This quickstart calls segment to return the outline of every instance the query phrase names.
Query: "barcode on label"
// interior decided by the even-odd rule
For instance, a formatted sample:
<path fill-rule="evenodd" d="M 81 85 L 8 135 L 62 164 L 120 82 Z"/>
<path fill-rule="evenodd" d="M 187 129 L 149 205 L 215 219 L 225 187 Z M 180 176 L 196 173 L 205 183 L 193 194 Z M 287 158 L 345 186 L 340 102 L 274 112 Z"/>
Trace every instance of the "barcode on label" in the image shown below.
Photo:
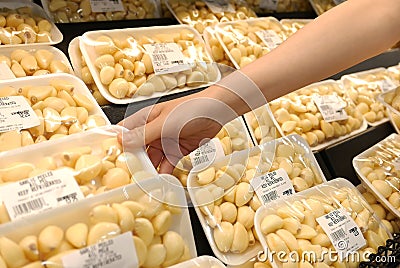
<path fill-rule="evenodd" d="M 73 194 L 69 194 L 62 197 L 58 197 L 57 200 L 57 202 L 61 202 L 64 201 L 68 204 L 78 201 L 77 194 L 78 193 L 71 193 Z"/>
<path fill-rule="evenodd" d="M 167 61 L 168 59 L 166 55 L 164 54 L 153 54 L 153 61 Z"/>
<path fill-rule="evenodd" d="M 25 203 L 23 203 L 13 207 L 14 214 L 16 215 L 20 215 L 27 214 L 33 211 L 42 209 L 46 204 L 46 203 L 43 197 L 37 199 L 35 199 Z"/>
<path fill-rule="evenodd" d="M 21 119 L 22 118 L 26 118 L 29 117 L 29 111 L 27 110 L 23 110 L 21 111 L 16 111 L 11 113 L 11 115 L 19 115 Z"/>
<path fill-rule="evenodd" d="M 325 111 L 330 113 L 334 113 L 334 111 L 332 110 L 330 105 L 320 105 L 320 108 Z"/>
<path fill-rule="evenodd" d="M 273 201 L 277 199 L 278 199 L 278 195 L 276 190 L 269 192 L 263 195 L 262 196 L 263 202 L 266 203 Z"/>
<path fill-rule="evenodd" d="M 171 61 L 172 64 L 183 64 L 184 63 L 183 60 L 178 60 L 174 61 Z"/>
<path fill-rule="evenodd" d="M 209 161 L 209 159 L 207 155 L 201 155 L 203 156 L 195 157 L 194 160 L 194 165 L 196 166 L 203 163 L 208 163 Z"/>
<path fill-rule="evenodd" d="M 336 231 L 331 233 L 332 242 L 334 243 L 338 241 L 342 240 L 346 238 L 346 234 L 344 230 L 342 229 L 344 228 L 341 228 Z"/>

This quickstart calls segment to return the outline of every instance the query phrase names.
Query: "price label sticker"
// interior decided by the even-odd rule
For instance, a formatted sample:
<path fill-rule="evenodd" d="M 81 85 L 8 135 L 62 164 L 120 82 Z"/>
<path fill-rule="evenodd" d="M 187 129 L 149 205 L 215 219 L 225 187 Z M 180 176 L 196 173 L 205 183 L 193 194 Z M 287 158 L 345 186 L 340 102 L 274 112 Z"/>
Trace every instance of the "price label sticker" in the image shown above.
<path fill-rule="evenodd" d="M 62 260 L 63 267 L 98 268 L 110 268 L 119 267 L 124 268 L 139 267 L 138 257 L 137 259 L 136 251 L 131 232 L 127 232 L 108 240 L 78 250 L 61 258 Z"/>
<path fill-rule="evenodd" d="M 391 90 L 397 87 L 394 83 L 394 82 L 389 79 L 383 79 L 383 80 L 372 82 L 376 85 L 380 88 L 381 88 L 382 92 L 386 92 Z"/>
<path fill-rule="evenodd" d="M 121 0 L 90 0 L 90 4 L 92 12 L 96 13 L 103 12 L 112 12 L 125 11 L 124 7 Z"/>
<path fill-rule="evenodd" d="M 280 169 L 273 171 L 261 176 L 252 179 L 250 182 L 258 197 L 264 205 L 276 200 L 292 195 L 296 192 L 295 191 L 288 175 L 284 169 L 280 167 Z"/>
<path fill-rule="evenodd" d="M 216 160 L 225 156 L 224 151 L 224 150 L 220 141 L 218 138 L 213 138 L 208 142 L 189 154 L 190 159 L 193 167 L 201 168 L 209 166 L 212 163 Z"/>
<path fill-rule="evenodd" d="M 316 219 L 316 220 L 330 239 L 331 242 L 337 252 L 340 259 L 342 262 L 351 252 L 355 252 L 367 244 L 364 238 L 360 229 L 344 208 L 340 208 L 329 213 Z"/>
<path fill-rule="evenodd" d="M 64 169 L 60 169 L 61 170 L 48 171 L 42 174 L 23 180 L 0 187 L 0 195 L 11 219 L 12 220 L 35 214 L 63 205 L 75 202 L 84 198 L 84 197 L 71 171 Z"/>
<path fill-rule="evenodd" d="M 223 12 L 235 13 L 235 10 L 233 6 L 231 5 L 229 0 L 205 0 L 205 2 L 207 6 L 212 12 L 213 13 L 225 13 Z"/>
<path fill-rule="evenodd" d="M 327 122 L 339 121 L 348 119 L 348 115 L 344 109 L 347 105 L 347 103 L 341 99 L 336 95 L 313 95 L 313 100 L 316 105 L 321 113 L 323 119 Z"/>
<path fill-rule="evenodd" d="M 347 1 L 345 0 L 333 0 L 334 4 L 337 5 L 341 4 L 342 3 Z"/>
<path fill-rule="evenodd" d="M 13 79 L 17 78 L 16 77 L 7 64 L 3 62 L 0 62 L 0 80 Z"/>
<path fill-rule="evenodd" d="M 191 68 L 186 59 L 181 51 L 179 46 L 175 43 L 158 43 L 154 44 L 144 44 L 144 48 L 151 57 L 153 67 L 155 74 L 162 74 L 175 73 L 191 69 Z"/>
<path fill-rule="evenodd" d="M 282 43 L 283 41 L 275 31 L 271 30 L 261 30 L 263 31 L 258 31 L 255 33 L 264 43 L 268 48 L 272 50 Z"/>
<path fill-rule="evenodd" d="M 15 130 L 26 129 L 40 125 L 40 121 L 36 114 L 28 103 L 23 96 L 12 96 L 8 97 L 0 97 L 0 133 Z"/>
<path fill-rule="evenodd" d="M 261 0 L 259 5 L 261 9 L 265 9 L 273 11 L 276 11 L 277 10 L 278 2 L 280 1 L 276 0 Z"/>

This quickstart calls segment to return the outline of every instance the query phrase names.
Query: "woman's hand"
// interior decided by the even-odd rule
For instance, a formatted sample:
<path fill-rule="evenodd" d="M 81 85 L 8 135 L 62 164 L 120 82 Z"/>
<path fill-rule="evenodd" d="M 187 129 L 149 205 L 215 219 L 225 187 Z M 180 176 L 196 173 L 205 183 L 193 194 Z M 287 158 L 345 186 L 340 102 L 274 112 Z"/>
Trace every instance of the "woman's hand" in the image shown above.
<path fill-rule="evenodd" d="M 204 97 L 201 92 L 192 95 L 147 107 L 132 115 L 118 123 L 130 130 L 122 134 L 119 138 L 125 150 L 131 150 L 148 144 L 147 152 L 154 166 L 159 168 L 159 173 L 172 173 L 174 167 L 180 159 L 194 150 L 216 135 L 224 124 L 237 116 L 231 109 L 222 102 L 208 97 Z M 220 111 L 219 115 L 215 111 Z"/>

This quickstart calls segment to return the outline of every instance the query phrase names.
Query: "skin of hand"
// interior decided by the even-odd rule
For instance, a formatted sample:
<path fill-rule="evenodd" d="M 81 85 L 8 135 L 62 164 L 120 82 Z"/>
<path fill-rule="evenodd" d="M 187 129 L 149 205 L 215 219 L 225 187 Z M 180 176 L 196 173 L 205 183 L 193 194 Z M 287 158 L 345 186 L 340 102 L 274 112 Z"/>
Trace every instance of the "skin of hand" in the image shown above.
<path fill-rule="evenodd" d="M 272 100 L 312 83 L 318 81 L 385 51 L 398 41 L 400 37 L 400 0 L 349 0 L 325 13 L 307 25 L 268 54 L 248 65 L 239 72 L 231 74 L 216 85 L 210 87 L 201 92 L 146 108 L 119 123 L 130 130 L 119 138 L 125 148 L 134 148 L 147 144 L 149 157 L 155 166 L 160 166 L 159 173 L 171 173 L 175 164 L 185 155 L 197 148 L 204 139 L 214 137 L 218 132 L 223 124 L 263 104 L 268 100 Z M 232 83 L 236 76 L 242 77 L 238 83 Z M 256 84 L 249 84 L 246 78 Z"/>

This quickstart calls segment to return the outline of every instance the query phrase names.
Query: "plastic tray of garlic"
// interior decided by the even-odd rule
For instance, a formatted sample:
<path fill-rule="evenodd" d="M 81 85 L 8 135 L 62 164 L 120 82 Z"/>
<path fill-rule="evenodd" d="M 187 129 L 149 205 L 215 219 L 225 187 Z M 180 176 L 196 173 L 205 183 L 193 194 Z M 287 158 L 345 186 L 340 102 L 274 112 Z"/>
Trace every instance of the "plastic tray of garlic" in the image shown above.
<path fill-rule="evenodd" d="M 251 138 L 248 133 L 244 122 L 242 117 L 238 117 L 225 125 L 223 127 L 216 136 L 220 143 L 223 149 L 225 155 L 229 155 L 234 152 L 244 150 L 252 147 L 253 145 Z M 187 186 L 187 180 L 189 172 L 193 167 L 191 160 L 189 156 L 185 156 L 177 165 L 172 174 L 177 177 L 181 182 L 185 186 Z"/>
<path fill-rule="evenodd" d="M 74 37 L 69 44 L 68 48 L 68 52 L 75 75 L 81 79 L 85 84 L 88 88 L 99 105 L 102 106 L 111 103 L 103 97 L 95 83 L 91 73 L 81 52 L 79 45 L 79 41 L 80 37 Z"/>
<path fill-rule="evenodd" d="M 283 27 L 275 17 L 266 17 L 264 18 L 256 18 L 239 21 L 227 22 L 219 23 L 215 28 L 215 33 L 226 54 L 228 55 L 231 61 L 238 70 L 243 67 L 266 54 L 276 47 L 279 43 L 283 42 L 286 38 Z"/>
<path fill-rule="evenodd" d="M 52 18 L 54 22 L 59 23 L 89 22 L 98 21 L 126 20 L 145 19 L 160 18 L 160 11 L 158 8 L 158 2 L 154 0 L 139 0 L 135 1 L 131 0 L 125 0 L 113 2 L 101 2 L 98 4 L 90 0 L 41 0 L 42 5 L 48 16 Z"/>
<path fill-rule="evenodd" d="M 117 135 L 125 129 L 117 126 L 108 126 L 83 132 L 79 135 L 73 135 L 65 139 L 59 139 L 52 142 L 45 143 L 6 152 L 1 155 L 0 170 L 1 185 L 5 187 L 11 183 L 18 183 L 23 180 L 43 174 L 49 171 L 56 171 L 74 179 L 78 185 L 83 196 L 91 196 L 138 181 L 144 180 L 155 176 L 157 173 L 143 149 L 130 152 L 124 151 L 117 139 Z M 3 203 L 1 206 L 2 213 L 0 219 L 1 224 L 11 220 Z"/>
<path fill-rule="evenodd" d="M 353 101 L 357 108 L 363 115 L 369 125 L 376 126 L 388 121 L 388 115 L 386 107 L 382 103 L 377 100 L 377 96 L 383 92 L 393 89 L 395 85 L 384 68 L 379 68 L 351 74 L 343 76 L 341 80 L 348 96 Z"/>
<path fill-rule="evenodd" d="M 397 217 L 400 218 L 400 176 L 398 175 L 400 150 L 400 136 L 397 134 L 392 134 L 369 149 L 356 156 L 353 160 L 353 166 L 362 183 L 380 202 L 384 206 Z"/>
<path fill-rule="evenodd" d="M 396 83 L 398 84 L 396 85 L 400 85 L 400 62 L 398 65 L 389 67 L 390 68 L 387 68 L 388 73 L 392 80 Z"/>
<path fill-rule="evenodd" d="M 52 73 L 68 73 L 73 74 L 73 71 L 68 59 L 63 52 L 56 48 L 51 46 L 28 46 L 28 45 L 21 48 L 11 47 L 5 48 L 1 48 L 0 53 L 0 62 L 7 65 L 12 74 L 8 77 L 2 76 L 2 79 L 10 79 L 31 76 L 45 75 Z"/>
<path fill-rule="evenodd" d="M 327 234 L 316 219 L 325 216 L 331 212 L 341 210 L 354 220 L 355 224 L 359 227 L 366 244 L 357 250 L 361 261 L 367 260 L 365 253 L 376 253 L 379 246 L 385 245 L 386 240 L 392 236 L 359 192 L 348 180 L 339 178 L 328 182 L 282 200 L 275 201 L 266 206 L 261 207 L 257 210 L 254 223 L 257 234 L 263 246 L 264 252 L 268 252 L 268 258 L 273 258 L 272 267 L 286 267 L 292 264 L 289 254 L 296 253 L 305 267 L 312 267 L 312 263 L 321 267 L 358 267 L 357 259 L 352 260 L 351 256 L 343 261 L 329 257 L 330 255 L 338 257 L 339 253 L 333 245 L 331 238 L 334 234 Z M 278 258 L 279 254 L 271 255 L 271 252 L 284 252 L 285 256 L 280 255 L 282 262 Z M 312 254 L 301 254 L 306 251 Z M 285 258 L 288 263 L 283 265 Z"/>
<path fill-rule="evenodd" d="M 6 98 L 8 103 L 18 103 L 10 109 L 14 119 L 11 125 L 6 126 L 2 123 L 1 127 L 4 132 L 0 134 L 0 151 L 5 151 L 34 144 L 65 137 L 72 134 L 78 133 L 101 126 L 110 125 L 109 120 L 94 99 L 82 81 L 73 75 L 67 74 L 60 73 L 40 76 L 34 76 L 10 80 L 6 80 L 0 81 L 0 96 L 4 102 Z M 31 121 L 27 122 L 22 118 L 27 114 L 20 115 L 21 112 L 28 111 L 29 105 L 31 109 L 29 118 L 38 120 L 36 124 L 32 126 Z M 23 121 L 19 125 L 19 120 Z"/>
<path fill-rule="evenodd" d="M 125 104 L 175 93 L 210 85 L 220 79 L 220 73 L 216 65 L 212 63 L 211 57 L 206 50 L 203 39 L 197 31 L 185 25 L 133 28 L 114 30 L 103 30 L 86 32 L 80 39 L 80 48 L 86 63 L 100 92 L 108 101 L 118 104 Z M 179 67 L 185 67 L 181 72 L 166 68 L 167 73 L 156 74 L 151 60 L 167 57 L 161 52 L 154 55 L 149 54 L 144 47 L 148 44 L 151 48 L 155 43 L 161 46 L 176 47 L 181 51 L 182 61 L 177 59 L 179 65 L 172 64 L 172 60 L 167 58 L 168 66 Z"/>
<path fill-rule="evenodd" d="M 172 268 L 225 268 L 226 266 L 220 261 L 214 257 L 208 256 L 200 256 L 195 258 L 179 264 L 177 264 L 171 267 Z"/>
<path fill-rule="evenodd" d="M 211 247 L 216 257 L 228 265 L 240 265 L 256 256 L 261 248 L 254 227 L 254 218 L 255 212 L 262 204 L 250 183 L 252 179 L 280 169 L 288 175 L 295 192 L 299 192 L 322 183 L 326 180 L 306 142 L 299 135 L 292 135 L 263 144 L 244 151 L 236 152 L 219 160 L 202 170 L 191 170 L 188 179 L 188 191 L 198 217 Z"/>
<path fill-rule="evenodd" d="M 282 136 L 282 134 L 276 126 L 277 123 L 275 122 L 269 107 L 270 106 L 266 105 L 255 109 L 255 110 L 244 115 L 245 121 L 250 130 L 250 133 L 252 137 L 254 142 L 258 145 L 275 139 Z"/>
<path fill-rule="evenodd" d="M 367 191 L 366 187 L 361 184 L 356 187 L 357 189 L 368 203 L 371 207 L 375 213 L 385 226 L 389 232 L 393 235 L 395 233 L 399 233 L 400 231 L 400 218 L 398 218 L 394 215 L 382 205 L 380 201 L 376 198 L 374 194 L 368 191 Z"/>
<path fill-rule="evenodd" d="M 125 256 L 114 264 L 120 267 L 136 257 L 138 267 L 167 267 L 193 258 L 197 256 L 191 225 L 184 193 L 178 181 L 170 177 L 166 177 L 162 179 L 153 178 L 135 185 L 131 185 L 71 204 L 48 211 L 2 226 L 0 230 L 1 259 L 10 267 L 21 267 L 29 264 L 33 267 L 64 267 L 69 256 L 76 262 L 76 254 L 81 256 L 87 254 L 89 247 L 103 258 L 92 258 L 89 263 L 96 264 L 106 259 L 112 263 L 114 255 Z M 100 244 L 105 242 L 115 254 L 102 254 L 94 249 L 95 245 L 100 250 Z M 125 237 L 125 243 L 118 242 L 120 237 Z M 81 265 L 67 267 L 84 267 L 81 261 Z M 122 252 L 129 254 L 127 258 Z"/>
<path fill-rule="evenodd" d="M 285 29 L 286 36 L 289 37 L 302 28 L 309 23 L 313 21 L 312 19 L 284 19 L 280 20 L 280 22 Z"/>
<path fill-rule="evenodd" d="M 206 27 L 203 33 L 203 37 L 205 41 L 205 43 L 210 55 L 211 55 L 213 60 L 220 66 L 228 66 L 234 68 L 234 66 L 231 60 L 228 55 L 224 50 L 221 44 L 216 36 L 215 29 L 214 27 L 208 26 L 210 27 Z"/>
<path fill-rule="evenodd" d="M 275 119 L 278 124 L 279 131 L 284 135 L 288 135 L 296 133 L 302 136 L 309 144 L 314 151 L 320 150 L 354 135 L 363 132 L 367 127 L 367 123 L 360 112 L 356 108 L 352 101 L 347 98 L 340 83 L 333 80 L 326 80 L 321 82 L 315 83 L 284 96 L 270 102 L 269 106 Z M 343 109 L 346 113 L 349 119 L 330 122 L 326 122 L 323 118 L 313 99 L 314 96 L 331 96 L 329 95 L 337 96 L 339 100 L 344 107 Z"/>
<path fill-rule="evenodd" d="M 398 87 L 380 94 L 377 98 L 379 102 L 386 106 L 387 110 L 388 110 L 389 116 L 390 119 L 392 124 L 395 128 L 397 131 L 397 122 L 398 118 L 400 115 L 400 86 L 398 86 Z"/>
<path fill-rule="evenodd" d="M 27 0 L 23 1 L 0 1 L 0 43 L 1 47 L 19 46 L 28 44 L 53 45 L 61 42 L 63 38 L 62 34 L 53 22 L 49 18 L 41 7 Z"/>
<path fill-rule="evenodd" d="M 320 15 L 324 13 L 330 9 L 336 6 L 335 1 L 336 0 L 309 0 L 310 3 L 317 15 Z"/>
<path fill-rule="evenodd" d="M 300 12 L 311 11 L 312 9 L 310 5 L 308 0 L 285 0 L 271 1 L 249 0 L 245 0 L 248 4 L 255 12 L 264 14 L 267 13 L 278 12 L 276 13 L 295 12 Z"/>
<path fill-rule="evenodd" d="M 249 8 L 245 1 L 241 0 L 229 0 L 227 5 L 219 5 L 218 2 L 214 2 L 212 10 L 207 2 L 208 1 L 189 0 L 185 1 L 171 0 L 166 0 L 166 5 L 177 20 L 182 24 L 188 24 L 202 34 L 205 28 L 209 26 L 213 26 L 220 22 L 240 20 L 257 17 L 253 10 Z"/>

